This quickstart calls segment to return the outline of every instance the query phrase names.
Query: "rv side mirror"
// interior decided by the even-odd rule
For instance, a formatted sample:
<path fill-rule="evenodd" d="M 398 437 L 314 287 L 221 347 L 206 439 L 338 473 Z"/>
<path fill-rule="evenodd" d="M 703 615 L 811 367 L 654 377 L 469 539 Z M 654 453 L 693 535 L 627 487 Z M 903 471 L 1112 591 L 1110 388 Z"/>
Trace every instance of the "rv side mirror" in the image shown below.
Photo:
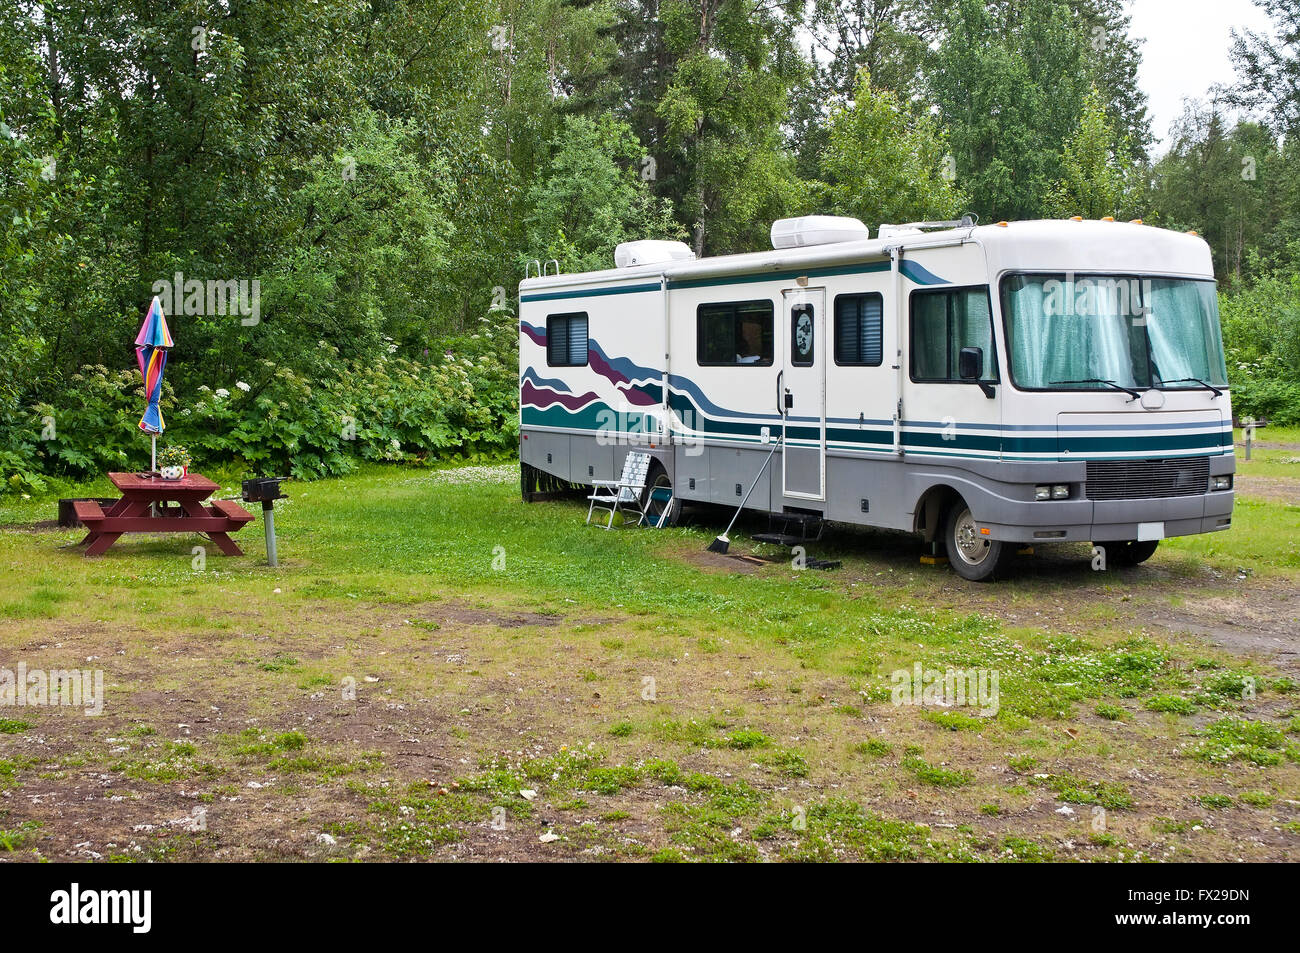
<path fill-rule="evenodd" d="M 963 347 L 959 354 L 959 377 L 965 381 L 978 381 L 983 377 L 984 363 L 982 348 L 977 347 Z"/>

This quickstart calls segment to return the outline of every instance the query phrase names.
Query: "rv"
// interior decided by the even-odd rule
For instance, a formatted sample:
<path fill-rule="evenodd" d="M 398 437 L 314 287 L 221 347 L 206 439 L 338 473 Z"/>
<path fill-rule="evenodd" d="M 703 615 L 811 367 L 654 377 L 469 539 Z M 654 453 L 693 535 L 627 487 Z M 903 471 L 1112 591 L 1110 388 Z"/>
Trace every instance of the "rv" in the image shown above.
<path fill-rule="evenodd" d="M 656 518 L 670 524 L 689 501 L 738 506 L 753 483 L 746 507 L 782 518 L 813 519 L 916 532 L 945 551 L 953 569 L 968 580 L 992 579 L 1010 554 L 1028 545 L 1081 541 L 1103 548 L 1108 564 L 1132 565 L 1149 558 L 1163 538 L 1224 530 L 1232 524 L 1234 458 L 1231 410 L 1209 247 L 1196 235 L 1106 219 L 882 226 L 874 239 L 858 220 L 810 215 L 773 224 L 773 250 L 700 259 L 679 242 L 643 241 L 619 245 L 612 269 L 574 275 L 542 269 L 519 284 L 521 477 L 525 500 L 542 490 L 617 478 L 630 449 L 653 454 L 646 499 Z"/>

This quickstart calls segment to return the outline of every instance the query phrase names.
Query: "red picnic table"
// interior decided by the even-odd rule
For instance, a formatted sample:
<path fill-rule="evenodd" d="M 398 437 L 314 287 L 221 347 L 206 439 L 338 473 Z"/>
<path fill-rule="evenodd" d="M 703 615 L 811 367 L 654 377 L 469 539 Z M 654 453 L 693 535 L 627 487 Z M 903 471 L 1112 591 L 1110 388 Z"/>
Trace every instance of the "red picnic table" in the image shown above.
<path fill-rule="evenodd" d="M 237 531 L 253 519 L 253 515 L 233 501 L 213 500 L 208 506 L 203 502 L 219 489 L 217 484 L 199 474 L 188 474 L 179 480 L 165 480 L 160 477 L 133 473 L 111 473 L 107 476 L 123 496 L 105 510 L 94 500 L 79 500 L 73 505 L 76 515 L 89 531 L 79 545 L 87 545 L 84 555 L 88 557 L 99 556 L 109 549 L 123 533 L 204 533 L 227 555 L 238 556 L 243 554 L 227 533 Z"/>

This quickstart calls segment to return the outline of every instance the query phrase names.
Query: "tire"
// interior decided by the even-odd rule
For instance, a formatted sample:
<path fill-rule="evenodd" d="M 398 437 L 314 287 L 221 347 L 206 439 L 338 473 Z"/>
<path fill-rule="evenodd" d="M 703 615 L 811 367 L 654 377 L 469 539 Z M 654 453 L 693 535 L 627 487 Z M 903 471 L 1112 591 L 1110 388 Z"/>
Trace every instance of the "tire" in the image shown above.
<path fill-rule="evenodd" d="M 1102 542 L 1093 544 L 1105 549 L 1108 566 L 1129 567 L 1137 566 L 1150 558 L 1155 552 L 1158 546 L 1158 540 L 1143 541 Z"/>
<path fill-rule="evenodd" d="M 967 505 L 959 500 L 948 512 L 945 523 L 944 536 L 950 565 L 956 573 L 967 580 L 983 582 L 993 580 L 1009 554 L 1009 550 L 1003 542 L 986 538 L 978 534 L 978 527 Z"/>
<path fill-rule="evenodd" d="M 662 464 L 656 461 L 652 464 L 648 473 L 643 505 L 653 526 L 657 525 L 665 505 L 651 500 L 651 495 L 656 488 L 665 487 L 672 490 L 672 482 Z M 665 528 L 677 525 L 682 510 L 681 501 L 674 496 L 667 506 L 668 512 L 663 524 Z"/>
<path fill-rule="evenodd" d="M 530 465 L 521 462 L 520 472 L 521 474 L 521 495 L 524 503 L 532 503 L 537 488 L 538 480 L 538 471 Z"/>

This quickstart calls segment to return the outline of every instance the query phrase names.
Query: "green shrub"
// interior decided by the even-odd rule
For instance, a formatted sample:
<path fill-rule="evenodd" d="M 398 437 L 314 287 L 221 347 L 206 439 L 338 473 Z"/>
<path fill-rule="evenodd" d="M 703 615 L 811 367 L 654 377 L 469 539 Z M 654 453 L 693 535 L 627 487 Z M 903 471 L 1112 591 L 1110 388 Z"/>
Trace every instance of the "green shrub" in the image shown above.
<path fill-rule="evenodd" d="M 438 354 L 427 364 L 384 354 L 366 361 L 341 361 L 338 349 L 320 341 L 317 354 L 302 355 L 298 365 L 312 368 L 311 374 L 262 359 L 245 372 L 246 378 L 200 385 L 180 395 L 165 376 L 160 404 L 167 425 L 166 442 L 186 445 L 197 469 L 232 465 L 250 471 L 313 478 L 346 474 L 361 461 L 428 463 L 445 460 L 485 460 L 509 454 L 517 445 L 517 334 L 512 316 L 502 313 L 477 334 L 442 342 L 452 356 Z M 43 474 L 85 479 L 108 471 L 139 469 L 148 463 L 150 442 L 136 427 L 145 403 L 138 369 L 86 366 L 40 402 L 0 419 L 0 475 L 8 492 L 44 492 Z"/>

